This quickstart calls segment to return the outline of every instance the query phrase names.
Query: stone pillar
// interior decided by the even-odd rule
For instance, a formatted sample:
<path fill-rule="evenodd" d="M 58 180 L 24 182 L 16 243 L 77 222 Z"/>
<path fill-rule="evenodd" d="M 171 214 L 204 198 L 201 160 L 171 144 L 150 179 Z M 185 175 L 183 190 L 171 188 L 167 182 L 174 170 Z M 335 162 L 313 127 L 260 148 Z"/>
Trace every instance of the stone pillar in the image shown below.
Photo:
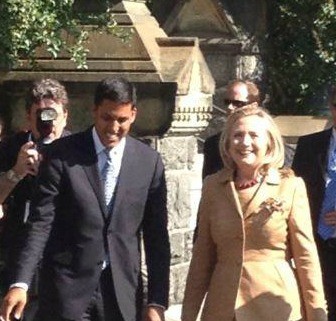
<path fill-rule="evenodd" d="M 180 95 L 176 97 L 176 106 L 173 118 L 172 126 L 166 135 L 162 138 L 158 140 L 158 150 L 161 154 L 166 168 L 168 195 L 169 229 L 172 253 L 171 272 L 170 304 L 173 306 L 182 303 L 184 293 L 185 283 L 190 261 L 193 242 L 193 236 L 196 223 L 197 213 L 201 192 L 202 183 L 201 172 L 203 161 L 203 155 L 199 153 L 198 146 L 197 133 L 201 132 L 207 126 L 210 116 L 212 108 L 212 94 L 206 94 L 195 91 L 190 92 L 186 95 Z"/>
<path fill-rule="evenodd" d="M 199 196 L 200 184 L 195 161 L 197 153 L 196 145 L 197 143 L 195 138 L 191 136 L 182 136 L 178 137 L 168 136 L 160 140 L 159 145 L 159 150 L 163 158 L 166 169 L 168 196 L 169 225 L 171 248 L 171 279 L 170 304 L 174 304 L 182 302 L 186 276 L 191 255 L 192 239 Z"/>

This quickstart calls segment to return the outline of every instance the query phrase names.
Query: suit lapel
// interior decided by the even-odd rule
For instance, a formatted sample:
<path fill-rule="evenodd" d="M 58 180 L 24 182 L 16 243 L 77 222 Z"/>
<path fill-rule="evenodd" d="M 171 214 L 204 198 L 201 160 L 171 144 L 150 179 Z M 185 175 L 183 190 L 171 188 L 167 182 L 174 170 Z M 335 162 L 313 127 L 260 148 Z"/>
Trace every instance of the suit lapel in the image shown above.
<path fill-rule="evenodd" d="M 92 134 L 92 127 L 87 130 L 88 131 L 83 132 L 83 136 L 79 142 L 80 150 L 80 154 L 79 156 L 81 160 L 82 167 L 95 194 L 98 200 L 104 219 L 107 219 L 108 215 L 108 211 L 105 203 L 104 196 L 103 188 L 99 177 L 98 166 L 98 161 L 94 144 Z"/>
<path fill-rule="evenodd" d="M 124 152 L 122 157 L 122 161 L 119 175 L 115 193 L 113 206 L 111 210 L 112 211 L 109 216 L 109 222 L 118 215 L 118 210 L 124 198 L 127 193 L 127 187 L 132 185 L 134 181 L 134 173 L 138 172 L 136 168 L 138 155 L 135 151 L 135 144 L 136 140 L 130 136 L 126 136 L 126 142 Z"/>

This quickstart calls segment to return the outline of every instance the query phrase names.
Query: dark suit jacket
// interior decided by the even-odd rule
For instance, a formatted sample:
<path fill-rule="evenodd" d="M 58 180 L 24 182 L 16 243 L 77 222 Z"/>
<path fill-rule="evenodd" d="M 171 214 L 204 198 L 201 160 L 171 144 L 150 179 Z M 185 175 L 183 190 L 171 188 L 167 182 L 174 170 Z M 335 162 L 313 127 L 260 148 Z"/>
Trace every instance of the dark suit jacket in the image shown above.
<path fill-rule="evenodd" d="M 327 163 L 327 155 L 330 142 L 330 138 L 332 133 L 331 129 L 300 137 L 297 146 L 292 165 L 292 167 L 296 174 L 304 179 L 306 186 L 311 210 L 313 226 L 315 234 L 317 238 L 317 228 L 320 210 L 323 202 L 325 187 L 325 179 L 324 179 Z"/>
<path fill-rule="evenodd" d="M 103 262 L 108 252 L 117 301 L 125 321 L 139 320 L 141 311 L 142 290 L 140 264 L 140 235 L 143 234 L 148 272 L 148 301 L 167 306 L 168 296 L 169 263 L 170 259 L 167 228 L 166 189 L 163 164 L 158 153 L 146 145 L 130 137 L 127 137 L 112 213 L 108 213 L 105 203 L 97 167 L 97 160 L 92 135 L 92 129 L 55 141 L 48 149 L 45 159 L 41 165 L 38 180 L 38 188 L 32 203 L 32 210 L 26 240 L 15 269 L 16 281 L 29 283 L 40 255 L 44 251 L 40 280 L 40 302 L 44 307 L 65 318 L 76 319 L 82 315 L 99 282 Z"/>
<path fill-rule="evenodd" d="M 221 169 L 223 168 L 223 164 L 219 151 L 219 142 L 221 133 L 218 133 L 217 135 L 211 136 L 205 140 L 203 152 L 204 152 L 204 162 L 203 166 L 202 177 L 203 179 L 207 176 L 215 173 Z"/>

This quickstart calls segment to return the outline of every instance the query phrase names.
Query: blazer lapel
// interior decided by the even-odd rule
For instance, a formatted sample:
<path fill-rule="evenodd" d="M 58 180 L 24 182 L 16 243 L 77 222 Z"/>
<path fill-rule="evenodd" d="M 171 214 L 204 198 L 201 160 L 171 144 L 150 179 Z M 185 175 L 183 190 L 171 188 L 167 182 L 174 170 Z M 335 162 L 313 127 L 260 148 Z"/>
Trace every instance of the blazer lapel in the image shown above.
<path fill-rule="evenodd" d="M 224 187 L 226 196 L 226 201 L 230 202 L 233 207 L 241 218 L 243 218 L 243 214 L 239 198 L 234 185 L 234 175 L 233 171 L 227 169 L 223 169 L 220 173 L 220 181 L 225 185 Z"/>
<path fill-rule="evenodd" d="M 222 170 L 220 173 L 221 176 L 220 179 L 225 186 L 225 190 L 227 197 L 227 201 L 235 208 L 237 213 L 242 219 L 246 219 L 259 209 L 261 203 L 265 201 L 265 195 L 268 195 L 268 197 L 274 197 L 277 195 L 278 187 L 281 181 L 279 171 L 274 169 L 270 169 L 268 174 L 263 180 L 258 188 L 252 196 L 251 200 L 247 207 L 246 212 L 245 210 L 244 214 L 241 206 L 237 192 L 234 185 L 234 176 L 233 171 L 227 170 Z"/>

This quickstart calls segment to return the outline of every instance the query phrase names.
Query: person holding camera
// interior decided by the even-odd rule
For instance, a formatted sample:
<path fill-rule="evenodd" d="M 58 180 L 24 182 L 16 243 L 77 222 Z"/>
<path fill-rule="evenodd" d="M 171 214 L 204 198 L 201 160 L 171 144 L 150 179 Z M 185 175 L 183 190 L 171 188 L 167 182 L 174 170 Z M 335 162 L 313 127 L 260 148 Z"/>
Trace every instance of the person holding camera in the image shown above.
<path fill-rule="evenodd" d="M 16 253 L 20 249 L 21 239 L 29 213 L 30 201 L 35 188 L 35 179 L 43 153 L 43 149 L 51 142 L 61 137 L 70 134 L 65 129 L 68 114 L 67 110 L 68 100 L 68 96 L 64 86 L 56 80 L 52 79 L 43 79 L 33 83 L 27 93 L 25 106 L 29 129 L 28 131 L 22 131 L 6 138 L 0 145 L 0 202 L 4 207 L 4 216 L 1 222 L 1 230 L 0 239 L 2 260 L 4 264 L 4 269 L 2 272 L 1 281 L 4 291 L 8 288 L 11 277 L 11 268 L 13 263 L 16 258 Z M 26 309 L 25 320 L 28 321 L 33 317 L 34 304 L 31 304 L 31 309 Z M 36 295 L 36 291 L 31 288 L 31 295 Z M 32 297 L 31 302 L 34 301 Z"/>

